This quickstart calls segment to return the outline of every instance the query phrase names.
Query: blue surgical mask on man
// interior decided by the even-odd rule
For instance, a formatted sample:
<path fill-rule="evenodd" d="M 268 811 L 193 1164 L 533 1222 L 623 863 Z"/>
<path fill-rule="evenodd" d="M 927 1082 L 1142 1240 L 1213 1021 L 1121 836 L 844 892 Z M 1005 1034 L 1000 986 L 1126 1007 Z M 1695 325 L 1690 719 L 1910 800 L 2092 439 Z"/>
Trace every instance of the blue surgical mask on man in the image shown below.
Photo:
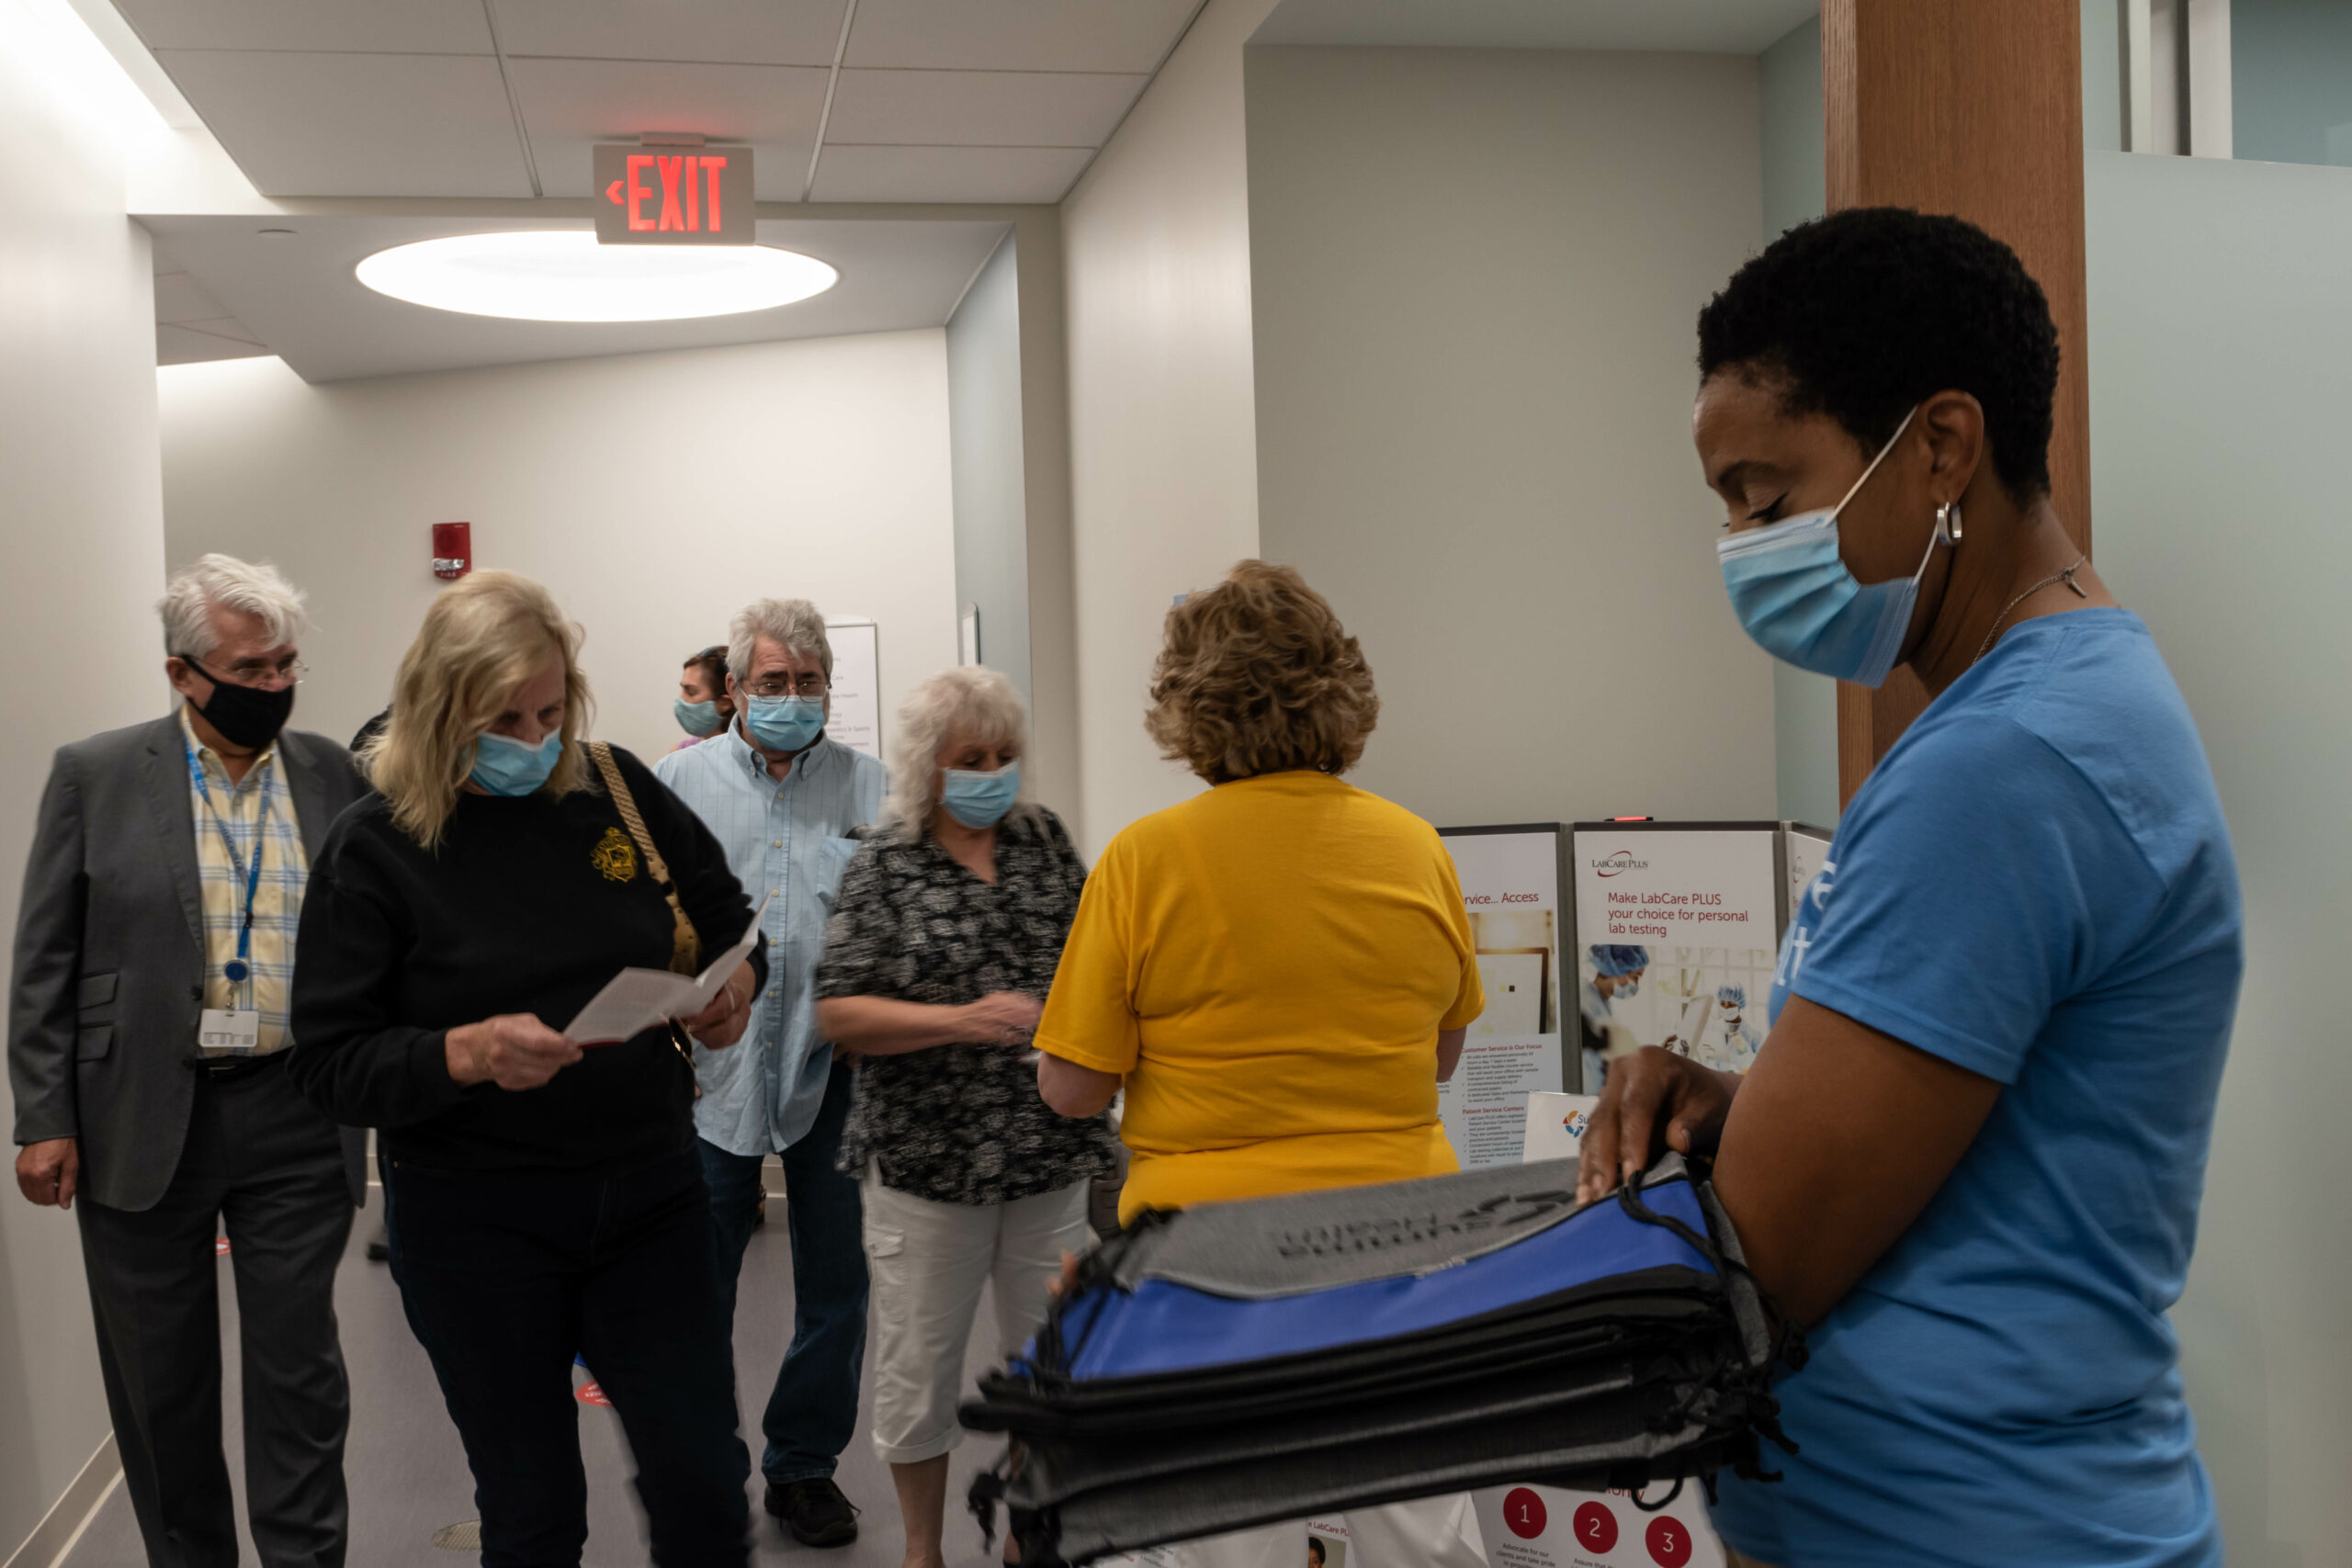
<path fill-rule="evenodd" d="M 473 782 L 490 794 L 504 796 L 522 796 L 533 794 L 544 785 L 562 755 L 563 740 L 560 730 L 549 733 L 536 747 L 506 736 L 486 733 L 478 739 L 476 758 L 469 775 Z"/>
<path fill-rule="evenodd" d="M 942 805 L 952 818 L 967 829 L 981 829 L 994 827 L 1004 818 L 1017 799 L 1022 781 L 1018 761 L 1009 761 L 994 773 L 951 769 L 944 770 Z"/>
<path fill-rule="evenodd" d="M 745 722 L 752 739 L 772 750 L 797 752 L 809 745 L 823 729 L 826 720 L 824 699 L 794 695 L 774 698 L 752 696 L 745 710 Z"/>
<path fill-rule="evenodd" d="M 716 701 L 689 702 L 681 697 L 673 700 L 673 716 L 683 730 L 698 739 L 707 739 L 719 732 L 725 726 L 725 719 L 718 712 Z"/>
<path fill-rule="evenodd" d="M 1630 999 L 1637 996 L 1639 991 L 1639 981 L 1629 977 L 1619 980 L 1613 989 L 1614 996 L 1620 999 Z"/>
<path fill-rule="evenodd" d="M 1769 526 L 1732 535 L 1717 543 L 1721 572 L 1734 609 L 1749 636 L 1770 654 L 1801 669 L 1875 688 L 1888 678 L 1910 624 L 1920 581 L 1938 544 L 1956 544 L 1958 530 L 1941 513 L 1918 569 L 1910 576 L 1866 585 L 1855 579 L 1840 555 L 1837 517 L 1893 449 L 1917 412 L 1916 405 L 1837 506 L 1805 513 Z"/>

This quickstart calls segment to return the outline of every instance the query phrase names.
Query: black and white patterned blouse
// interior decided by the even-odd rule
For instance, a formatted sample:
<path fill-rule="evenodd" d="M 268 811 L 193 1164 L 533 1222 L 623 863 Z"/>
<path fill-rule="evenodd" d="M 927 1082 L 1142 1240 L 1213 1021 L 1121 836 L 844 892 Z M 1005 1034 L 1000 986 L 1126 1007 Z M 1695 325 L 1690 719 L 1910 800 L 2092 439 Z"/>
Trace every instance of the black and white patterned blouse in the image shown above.
<path fill-rule="evenodd" d="M 1086 872 L 1059 818 L 1041 808 L 1005 819 L 997 835 L 997 882 L 993 886 L 951 858 L 930 833 L 886 832 L 862 844 L 844 873 L 814 983 L 818 998 L 870 996 L 931 1005 L 964 1005 L 995 992 L 1018 991 L 1045 1000 L 1078 905 Z M 1067 1120 L 1043 1103 L 1025 1048 L 956 1043 L 901 1055 L 858 1058 L 854 1095 L 838 1165 L 859 1177 L 875 1161 L 886 1187 L 932 1201 L 977 1205 L 1001 1203 L 1064 1188 L 1114 1168 L 1114 1137 L 1105 1117 Z"/>

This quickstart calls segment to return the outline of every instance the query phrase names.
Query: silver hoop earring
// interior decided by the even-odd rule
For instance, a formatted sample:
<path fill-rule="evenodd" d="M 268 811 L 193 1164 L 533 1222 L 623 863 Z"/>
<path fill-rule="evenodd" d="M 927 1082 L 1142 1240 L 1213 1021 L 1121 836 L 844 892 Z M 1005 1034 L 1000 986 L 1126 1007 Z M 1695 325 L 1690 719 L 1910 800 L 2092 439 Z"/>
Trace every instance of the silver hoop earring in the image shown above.
<path fill-rule="evenodd" d="M 1939 505 L 1936 514 L 1939 530 L 1944 533 L 1952 546 L 1957 546 L 1963 538 L 1962 517 L 1958 502 L 1947 502 Z"/>

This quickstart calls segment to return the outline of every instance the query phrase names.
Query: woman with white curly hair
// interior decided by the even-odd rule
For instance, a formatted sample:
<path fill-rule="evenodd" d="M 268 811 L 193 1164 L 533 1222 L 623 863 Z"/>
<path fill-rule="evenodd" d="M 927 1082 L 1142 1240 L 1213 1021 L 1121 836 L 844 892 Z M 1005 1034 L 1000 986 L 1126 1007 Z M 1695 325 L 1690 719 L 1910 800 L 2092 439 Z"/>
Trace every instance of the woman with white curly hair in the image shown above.
<path fill-rule="evenodd" d="M 1027 716 L 1012 683 L 994 671 L 960 667 L 920 683 L 900 707 L 891 788 L 879 826 L 845 871 L 815 982 L 819 1030 L 858 1066 L 841 1168 L 861 1177 L 876 1332 L 874 1444 L 892 1471 L 905 1529 L 907 1568 L 940 1566 L 948 1454 L 961 1438 L 955 1411 L 966 1351 L 982 1287 L 992 1283 L 1001 1349 L 1016 1349 L 1045 1317 L 1048 1277 L 1086 1241 L 1089 1181 L 1114 1167 L 1114 1137 L 1102 1115 L 1065 1121 L 1039 1100 L 1030 1043 L 1087 874 L 1061 821 L 1030 798 L 1021 770 Z"/>

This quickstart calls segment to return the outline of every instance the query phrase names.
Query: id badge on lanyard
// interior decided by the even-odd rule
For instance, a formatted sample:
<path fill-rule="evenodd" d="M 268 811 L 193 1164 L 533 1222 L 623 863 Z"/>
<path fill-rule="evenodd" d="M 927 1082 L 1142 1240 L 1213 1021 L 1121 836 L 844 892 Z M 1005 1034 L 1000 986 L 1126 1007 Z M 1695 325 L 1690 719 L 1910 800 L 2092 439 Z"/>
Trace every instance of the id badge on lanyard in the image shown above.
<path fill-rule="evenodd" d="M 193 783 L 220 838 L 233 871 L 244 881 L 244 899 L 236 956 L 223 964 L 223 974 L 232 987 L 232 1001 L 245 1004 L 226 1009 L 205 1009 L 200 1012 L 198 1049 L 207 1058 L 249 1056 L 258 1054 L 261 1015 L 254 1002 L 250 949 L 254 903 L 257 894 L 268 801 L 266 788 L 263 792 L 255 829 L 251 865 L 244 864 L 224 822 L 212 804 L 209 789 L 193 748 L 187 750 Z"/>

